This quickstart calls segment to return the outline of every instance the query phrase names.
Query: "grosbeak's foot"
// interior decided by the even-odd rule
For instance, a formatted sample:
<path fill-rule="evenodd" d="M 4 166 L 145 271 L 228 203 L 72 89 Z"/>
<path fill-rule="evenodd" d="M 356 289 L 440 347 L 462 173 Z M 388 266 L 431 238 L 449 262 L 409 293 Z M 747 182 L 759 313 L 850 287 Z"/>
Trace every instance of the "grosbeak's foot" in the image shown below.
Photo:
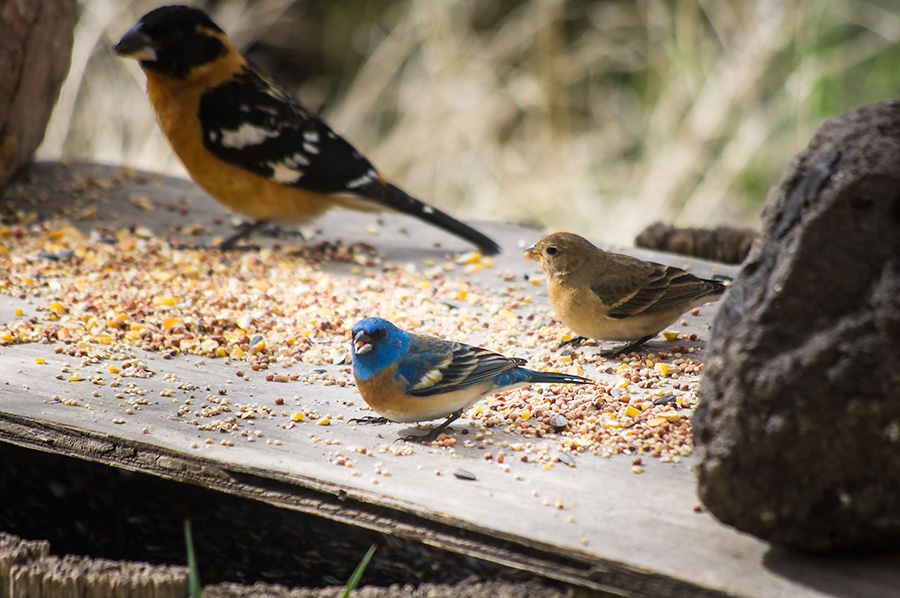
<path fill-rule="evenodd" d="M 275 238 L 298 237 L 304 242 L 307 240 L 301 230 L 295 229 L 286 229 L 272 223 L 268 223 L 263 227 L 261 232 L 267 236 Z"/>
<path fill-rule="evenodd" d="M 367 425 L 381 425 L 385 424 L 390 423 L 390 420 L 385 417 L 377 416 L 365 416 L 360 418 L 353 418 L 347 421 L 348 424 L 353 423 L 357 423 Z"/>
<path fill-rule="evenodd" d="M 587 340 L 586 337 L 578 336 L 571 339 L 562 342 L 558 345 L 557 350 L 559 350 L 567 346 L 571 346 L 576 349 L 579 346 L 585 341 Z"/>

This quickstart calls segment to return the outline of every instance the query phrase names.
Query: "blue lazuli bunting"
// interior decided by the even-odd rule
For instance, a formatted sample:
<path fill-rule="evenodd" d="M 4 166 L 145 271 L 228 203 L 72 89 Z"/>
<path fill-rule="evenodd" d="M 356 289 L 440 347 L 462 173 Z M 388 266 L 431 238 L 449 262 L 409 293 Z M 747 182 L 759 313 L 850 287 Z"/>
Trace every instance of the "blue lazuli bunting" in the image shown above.
<path fill-rule="evenodd" d="M 521 367 L 526 361 L 520 358 L 509 358 L 485 349 L 464 344 L 405 332 L 383 318 L 369 317 L 358 321 L 352 328 L 352 356 L 353 370 L 360 393 L 370 407 L 384 417 L 359 421 L 380 422 L 417 422 L 447 417 L 443 423 L 424 436 L 407 436 L 404 440 L 431 441 L 462 415 L 463 410 L 490 393 L 534 383 L 556 383 L 587 384 L 593 381 L 580 376 L 531 370 Z"/>

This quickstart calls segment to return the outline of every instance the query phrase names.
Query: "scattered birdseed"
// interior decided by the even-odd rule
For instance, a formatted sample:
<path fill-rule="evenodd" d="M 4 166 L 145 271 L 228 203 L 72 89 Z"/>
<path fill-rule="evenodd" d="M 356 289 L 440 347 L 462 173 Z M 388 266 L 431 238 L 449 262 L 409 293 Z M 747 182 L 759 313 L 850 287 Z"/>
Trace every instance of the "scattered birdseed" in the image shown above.
<path fill-rule="evenodd" d="M 265 248 L 224 259 L 217 249 L 177 249 L 145 229 L 120 230 L 104 243 L 62 221 L 9 224 L 9 235 L 0 238 L 0 293 L 33 300 L 35 315 L 0 324 L 0 346 L 28 343 L 55 343 L 55 352 L 84 362 L 64 367 L 61 379 L 117 388 L 116 398 L 133 413 L 147 390 L 123 381 L 156 376 L 154 369 L 133 356 L 137 348 L 166 359 L 183 353 L 234 364 L 237 381 L 230 393 L 210 388 L 207 400 L 196 386 L 166 377 L 173 388 L 161 391 L 159 396 L 175 398 L 170 416 L 202 430 L 239 433 L 256 418 L 285 417 L 291 424 L 308 419 L 322 425 L 332 420 L 308 408 L 276 412 L 257 406 L 230 405 L 223 394 L 238 394 L 240 385 L 258 371 L 274 382 L 345 387 L 349 399 L 355 386 L 351 368 L 345 365 L 350 326 L 360 318 L 377 313 L 410 330 L 477 345 L 511 356 L 528 354 L 529 367 L 592 377 L 597 385 L 536 385 L 490 396 L 464 415 L 476 429 L 459 444 L 479 451 L 495 445 L 493 431 L 517 436 L 496 444 L 518 462 L 573 465 L 577 456 L 647 455 L 671 463 L 692 452 L 690 418 L 703 365 L 694 358 L 693 348 L 681 345 L 654 354 L 632 354 L 619 361 L 605 360 L 592 341 L 575 350 L 556 351 L 557 344 L 571 333 L 556 321 L 549 306 L 530 302 L 543 278 L 534 275 L 518 286 L 509 272 L 495 272 L 498 286 L 483 284 L 464 275 L 466 270 L 491 274 L 494 262 L 472 251 L 454 260 L 401 264 L 384 263 L 371 244 L 330 242 L 292 248 Z M 444 450 L 454 457 L 458 433 L 446 435 L 428 450 Z M 414 454 L 409 442 L 378 450 L 401 456 Z M 328 263 L 354 265 L 355 270 L 323 271 Z M 114 378 L 86 374 L 88 368 L 99 367 Z M 197 393 L 198 407 L 178 393 Z M 503 465 L 499 451 L 487 458 Z M 58 259 L 40 259 L 42 250 Z"/>

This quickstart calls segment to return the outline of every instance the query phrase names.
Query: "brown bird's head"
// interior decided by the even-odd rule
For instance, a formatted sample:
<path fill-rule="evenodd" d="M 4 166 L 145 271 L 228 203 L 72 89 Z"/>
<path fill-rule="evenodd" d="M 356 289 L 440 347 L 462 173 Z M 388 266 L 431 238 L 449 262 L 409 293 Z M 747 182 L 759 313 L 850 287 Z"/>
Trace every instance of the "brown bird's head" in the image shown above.
<path fill-rule="evenodd" d="M 195 68 L 214 62 L 218 58 L 229 54 L 232 48 L 224 32 L 201 10 L 189 6 L 171 5 L 158 8 L 146 14 L 118 40 L 114 47 L 115 52 L 120 56 L 137 59 L 145 71 L 178 79 L 186 79 Z"/>
<path fill-rule="evenodd" d="M 579 271 L 585 263 L 595 259 L 605 253 L 582 237 L 572 233 L 559 232 L 548 235 L 532 246 L 525 250 L 525 257 L 539 262 L 544 273 L 548 276 L 563 276 L 570 275 Z"/>

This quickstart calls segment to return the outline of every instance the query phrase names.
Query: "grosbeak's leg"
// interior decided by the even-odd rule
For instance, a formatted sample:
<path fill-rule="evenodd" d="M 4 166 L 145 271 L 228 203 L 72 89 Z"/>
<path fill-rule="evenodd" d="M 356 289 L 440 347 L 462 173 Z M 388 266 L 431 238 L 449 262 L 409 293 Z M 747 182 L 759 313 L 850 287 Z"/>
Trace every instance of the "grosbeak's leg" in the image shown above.
<path fill-rule="evenodd" d="M 221 250 L 231 249 L 235 244 L 235 243 L 248 237 L 255 232 L 269 224 L 269 222 L 264 220 L 252 222 L 244 222 L 238 227 L 236 232 L 222 241 L 217 247 Z"/>
<path fill-rule="evenodd" d="M 397 439 L 411 442 L 430 442 L 434 440 L 449 427 L 450 424 L 460 418 L 463 412 L 463 409 L 459 409 L 446 418 L 441 424 L 429 432 L 423 435 L 419 435 L 411 434 Z"/>

